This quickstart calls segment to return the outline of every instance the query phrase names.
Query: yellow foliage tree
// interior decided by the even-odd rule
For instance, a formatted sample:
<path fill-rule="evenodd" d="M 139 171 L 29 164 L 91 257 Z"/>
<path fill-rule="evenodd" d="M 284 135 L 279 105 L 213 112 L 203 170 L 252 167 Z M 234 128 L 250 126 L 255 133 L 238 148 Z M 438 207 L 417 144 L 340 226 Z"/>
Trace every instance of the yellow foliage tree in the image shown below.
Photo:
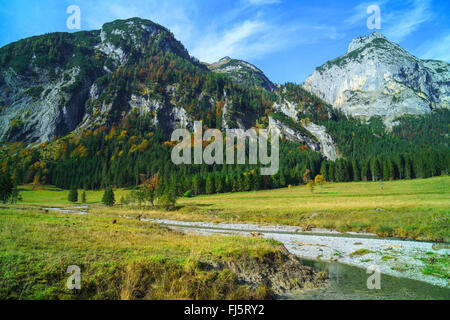
<path fill-rule="evenodd" d="M 324 176 L 319 174 L 319 176 L 318 174 L 315 178 L 315 183 L 321 186 L 325 184 L 326 182 L 325 178 L 324 177 Z"/>

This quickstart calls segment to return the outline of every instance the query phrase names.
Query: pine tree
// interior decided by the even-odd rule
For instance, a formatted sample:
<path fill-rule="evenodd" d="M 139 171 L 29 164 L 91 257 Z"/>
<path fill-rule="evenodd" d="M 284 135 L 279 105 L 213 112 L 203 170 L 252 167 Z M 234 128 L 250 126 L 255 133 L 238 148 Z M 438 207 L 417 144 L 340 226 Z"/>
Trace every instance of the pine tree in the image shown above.
<path fill-rule="evenodd" d="M 251 174 L 247 173 L 248 174 L 245 174 L 243 181 L 243 191 L 250 191 L 252 188 L 252 183 Z"/>
<path fill-rule="evenodd" d="M 215 182 L 215 189 L 216 193 L 223 193 L 224 191 L 224 179 L 222 175 L 220 174 L 216 176 L 214 180 Z"/>
<path fill-rule="evenodd" d="M 287 186 L 287 183 L 285 175 L 282 171 L 280 174 L 280 186 L 283 187 Z"/>
<path fill-rule="evenodd" d="M 361 179 L 361 172 L 360 170 L 357 162 L 356 159 L 353 159 L 352 162 L 352 168 L 353 174 L 352 172 L 353 177 L 353 181 L 360 181 Z"/>
<path fill-rule="evenodd" d="M 87 199 L 86 195 L 86 191 L 83 191 L 82 196 L 82 202 L 85 203 L 86 203 Z"/>
<path fill-rule="evenodd" d="M 332 181 L 331 182 L 335 181 L 335 166 L 333 162 L 329 162 L 328 167 L 328 181 Z"/>
<path fill-rule="evenodd" d="M 329 181 L 329 179 L 327 167 L 327 162 L 323 161 L 322 161 L 320 169 L 320 174 L 323 176 L 325 180 Z"/>
<path fill-rule="evenodd" d="M 211 194 L 215 193 L 215 185 L 213 177 L 209 176 L 206 179 L 206 183 L 205 190 L 206 194 Z"/>
<path fill-rule="evenodd" d="M 378 159 L 374 158 L 373 158 L 371 162 L 372 182 L 373 181 L 379 181 L 381 178 L 381 171 Z"/>
<path fill-rule="evenodd" d="M 12 194 L 13 190 L 13 183 L 10 175 L 4 173 L 0 175 L 0 200 L 4 203 L 6 203 L 10 198 Z"/>
<path fill-rule="evenodd" d="M 9 198 L 10 203 L 14 204 L 18 202 L 23 200 L 19 192 L 19 190 L 16 184 L 14 184 L 12 190 L 11 194 L 10 199 Z"/>
<path fill-rule="evenodd" d="M 68 201 L 73 202 L 77 202 L 78 200 L 78 190 L 75 188 L 73 188 L 69 190 Z"/>
<path fill-rule="evenodd" d="M 102 203 L 107 206 L 113 206 L 115 203 L 115 198 L 113 190 L 110 187 L 105 190 L 102 200 Z"/>

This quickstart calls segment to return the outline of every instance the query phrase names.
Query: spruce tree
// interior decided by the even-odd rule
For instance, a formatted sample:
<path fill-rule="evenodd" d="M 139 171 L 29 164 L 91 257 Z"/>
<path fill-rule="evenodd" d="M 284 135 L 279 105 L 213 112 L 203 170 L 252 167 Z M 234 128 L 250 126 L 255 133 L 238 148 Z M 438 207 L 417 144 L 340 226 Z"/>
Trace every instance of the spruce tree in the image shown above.
<path fill-rule="evenodd" d="M 206 194 L 211 194 L 215 193 L 215 188 L 214 179 L 210 176 L 209 175 L 206 179 L 206 181 L 205 190 Z"/>
<path fill-rule="evenodd" d="M 13 183 L 10 175 L 3 173 L 4 174 L 0 174 L 0 200 L 4 203 L 6 203 L 10 198 L 13 192 Z"/>
<path fill-rule="evenodd" d="M 115 198 L 113 190 L 110 187 L 105 190 L 102 200 L 102 203 L 106 205 L 107 206 L 113 206 L 115 203 Z"/>
<path fill-rule="evenodd" d="M 353 181 L 360 181 L 361 179 L 361 173 L 357 162 L 356 159 L 353 159 L 352 162 L 352 168 L 353 174 L 352 172 L 353 177 Z"/>
<path fill-rule="evenodd" d="M 73 202 L 77 202 L 78 200 L 78 190 L 75 188 L 73 188 L 69 190 L 68 201 Z"/>
<path fill-rule="evenodd" d="M 243 181 L 243 191 L 250 191 L 252 188 L 252 183 L 251 174 L 247 173 L 248 174 L 245 174 Z"/>
<path fill-rule="evenodd" d="M 220 173 L 219 175 L 215 177 L 215 189 L 216 193 L 223 193 L 224 191 L 224 185 L 223 187 L 224 181 L 223 177 Z"/>

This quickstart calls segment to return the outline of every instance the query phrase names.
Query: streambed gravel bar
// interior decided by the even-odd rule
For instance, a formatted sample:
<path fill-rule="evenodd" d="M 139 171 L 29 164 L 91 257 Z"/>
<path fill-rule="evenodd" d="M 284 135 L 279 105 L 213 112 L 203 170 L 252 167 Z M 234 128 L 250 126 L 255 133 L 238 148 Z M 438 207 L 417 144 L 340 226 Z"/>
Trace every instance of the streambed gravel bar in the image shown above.
<path fill-rule="evenodd" d="M 449 254 L 448 245 L 437 246 L 431 242 L 426 242 L 390 239 L 384 239 L 372 234 L 342 233 L 321 229 L 314 229 L 310 231 L 302 231 L 300 227 L 284 226 L 260 226 L 252 224 L 236 224 L 176 221 L 177 220 L 143 219 L 143 221 L 148 221 L 183 230 L 183 231 L 206 235 L 214 234 L 254 236 L 273 239 L 282 243 L 292 253 L 302 258 L 326 261 L 333 261 L 363 268 L 365 269 L 373 265 L 378 266 L 381 272 L 389 275 L 422 281 L 442 287 L 450 288 L 449 280 L 432 275 L 422 274 L 425 264 L 421 259 L 426 258 L 432 253 L 437 256 Z"/>

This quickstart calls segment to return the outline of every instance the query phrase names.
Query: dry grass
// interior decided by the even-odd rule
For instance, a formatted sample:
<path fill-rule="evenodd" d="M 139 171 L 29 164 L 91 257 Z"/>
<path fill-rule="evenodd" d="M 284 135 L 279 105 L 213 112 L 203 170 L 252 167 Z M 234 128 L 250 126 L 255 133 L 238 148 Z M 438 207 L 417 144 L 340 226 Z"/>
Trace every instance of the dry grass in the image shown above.
<path fill-rule="evenodd" d="M 344 231 L 363 231 L 376 233 L 382 236 L 395 236 L 414 239 L 442 241 L 450 241 L 450 217 L 448 209 L 450 205 L 450 176 L 418 180 L 409 180 L 379 183 L 380 182 L 335 183 L 317 187 L 313 194 L 306 186 L 264 191 L 214 195 L 186 198 L 178 200 L 179 210 L 167 213 L 159 211 L 145 211 L 145 214 L 152 217 L 193 221 L 228 222 L 248 222 L 262 224 L 282 224 L 300 226 L 307 228 L 321 227 Z M 142 211 L 130 210 L 130 214 L 142 214 Z M 109 212 L 119 212 L 117 208 Z"/>
<path fill-rule="evenodd" d="M 313 193 L 305 186 L 265 191 L 221 194 L 179 199 L 177 211 L 167 212 L 152 210 L 139 210 L 121 207 L 105 208 L 99 204 L 103 191 L 87 191 L 88 204 L 92 207 L 91 212 L 101 215 L 143 215 L 148 217 L 195 221 L 226 222 L 248 222 L 262 224 L 282 224 L 300 226 L 307 228 L 321 227 L 344 231 L 363 231 L 376 233 L 383 236 L 396 236 L 404 238 L 439 241 L 450 241 L 450 219 L 448 209 L 450 205 L 450 177 L 445 176 L 426 179 L 408 180 L 385 182 L 334 183 L 315 188 Z M 22 205 L 45 206 L 52 204 L 60 206 L 68 206 L 67 191 L 46 188 L 32 192 L 29 187 L 24 187 L 22 193 L 24 200 Z M 116 200 L 130 191 L 119 189 L 115 191 Z"/>
<path fill-rule="evenodd" d="M 2 275 L 0 282 L 0 298 L 5 299 L 202 299 L 259 299 L 271 297 L 271 292 L 267 288 L 255 289 L 238 283 L 234 274 L 226 270 L 203 270 L 202 261 L 228 260 L 252 260 L 278 250 L 276 242 L 260 239 L 216 236 L 206 237 L 182 234 L 156 225 L 118 217 L 115 224 L 108 216 L 97 215 L 81 216 L 40 212 L 34 211 L 1 209 L 0 214 L 0 271 Z M 68 265 L 79 265 L 82 273 L 82 288 L 79 292 L 66 289 L 67 271 Z"/>

